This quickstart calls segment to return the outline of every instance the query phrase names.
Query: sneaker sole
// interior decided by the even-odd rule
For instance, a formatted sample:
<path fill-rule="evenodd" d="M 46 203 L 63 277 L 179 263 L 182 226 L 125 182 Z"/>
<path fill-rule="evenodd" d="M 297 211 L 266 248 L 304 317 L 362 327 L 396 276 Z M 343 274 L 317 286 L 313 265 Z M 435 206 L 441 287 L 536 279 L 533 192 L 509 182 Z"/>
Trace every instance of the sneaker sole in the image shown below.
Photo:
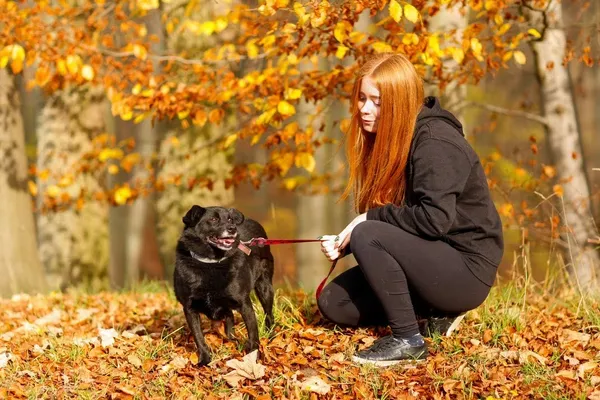
<path fill-rule="evenodd" d="M 453 332 L 457 329 L 460 324 L 465 317 L 466 314 L 462 314 L 456 318 L 446 332 L 445 335 L 447 337 L 451 336 Z"/>
<path fill-rule="evenodd" d="M 364 359 L 356 356 L 352 356 L 352 361 L 362 365 L 371 364 L 377 367 L 387 367 L 396 365 L 401 364 L 416 364 L 425 362 L 426 360 L 425 358 L 419 359 L 420 358 L 412 359 L 397 360 L 387 361 L 376 361 Z"/>

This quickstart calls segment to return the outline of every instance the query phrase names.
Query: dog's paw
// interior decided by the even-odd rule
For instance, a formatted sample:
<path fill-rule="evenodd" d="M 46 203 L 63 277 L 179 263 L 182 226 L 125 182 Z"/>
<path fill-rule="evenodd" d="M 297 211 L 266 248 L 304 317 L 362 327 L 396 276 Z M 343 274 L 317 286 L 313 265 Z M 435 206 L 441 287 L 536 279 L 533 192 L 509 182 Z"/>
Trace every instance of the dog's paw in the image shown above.
<path fill-rule="evenodd" d="M 247 341 L 244 347 L 244 351 L 247 353 L 250 353 L 255 350 L 259 350 L 259 346 L 258 342 L 250 341 L 251 340 Z"/>
<path fill-rule="evenodd" d="M 198 361 L 197 366 L 205 366 L 209 364 L 212 360 L 210 353 L 206 352 L 204 353 L 198 353 Z"/>

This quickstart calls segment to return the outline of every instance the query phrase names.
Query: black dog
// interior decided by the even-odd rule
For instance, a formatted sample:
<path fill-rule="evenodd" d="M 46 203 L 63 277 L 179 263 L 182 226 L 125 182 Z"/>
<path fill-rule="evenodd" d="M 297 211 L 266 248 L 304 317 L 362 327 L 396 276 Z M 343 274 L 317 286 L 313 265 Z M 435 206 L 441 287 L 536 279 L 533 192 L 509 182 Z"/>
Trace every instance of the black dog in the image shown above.
<path fill-rule="evenodd" d="M 211 355 L 203 337 L 199 312 L 214 320 L 225 320 L 225 330 L 228 338 L 232 339 L 233 317 L 233 310 L 237 310 L 241 314 L 248 333 L 248 340 L 245 346 L 246 353 L 258 349 L 259 343 L 258 327 L 250 296 L 251 291 L 254 290 L 265 312 L 265 323 L 267 328 L 271 328 L 273 321 L 272 311 L 274 295 L 272 280 L 274 269 L 274 261 L 269 246 L 259 247 L 255 246 L 247 247 L 239 242 L 259 237 L 267 238 L 264 228 L 256 221 L 244 218 L 243 214 L 236 209 L 219 207 L 201 207 L 195 204 L 183 218 L 184 228 L 176 246 L 176 260 L 174 274 L 174 289 L 177 300 L 182 304 L 187 323 L 193 335 L 197 348 L 199 365 L 207 365 L 211 360 Z"/>

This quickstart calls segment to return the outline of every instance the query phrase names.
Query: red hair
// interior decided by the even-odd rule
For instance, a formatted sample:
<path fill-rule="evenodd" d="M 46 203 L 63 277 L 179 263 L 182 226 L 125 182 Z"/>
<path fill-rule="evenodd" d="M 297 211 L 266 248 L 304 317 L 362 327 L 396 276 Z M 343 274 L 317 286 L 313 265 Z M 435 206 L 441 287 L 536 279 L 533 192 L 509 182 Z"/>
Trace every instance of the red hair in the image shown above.
<path fill-rule="evenodd" d="M 411 62 L 402 54 L 384 53 L 372 57 L 360 69 L 354 84 L 351 102 L 351 122 L 346 141 L 346 153 L 349 166 L 349 179 L 345 190 L 341 198 L 345 199 L 351 191 L 355 194 L 355 210 L 362 213 L 371 208 L 391 203 L 398 205 L 402 203 L 406 190 L 406 181 L 405 170 L 417 117 L 424 100 L 423 82 Z M 363 77 L 369 77 L 378 88 L 380 95 L 380 106 L 377 133 L 369 133 L 362 129 L 358 104 Z"/>

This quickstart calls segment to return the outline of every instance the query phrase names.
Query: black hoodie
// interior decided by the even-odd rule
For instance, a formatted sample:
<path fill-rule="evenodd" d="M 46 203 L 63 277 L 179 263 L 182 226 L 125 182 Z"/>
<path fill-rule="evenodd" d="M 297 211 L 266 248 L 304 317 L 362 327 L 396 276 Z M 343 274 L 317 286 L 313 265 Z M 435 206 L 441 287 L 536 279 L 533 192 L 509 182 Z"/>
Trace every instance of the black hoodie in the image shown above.
<path fill-rule="evenodd" d="M 449 112 L 442 108 L 437 98 L 427 97 L 417 119 L 406 170 L 407 184 L 404 203 L 401 207 L 390 204 L 367 210 L 367 220 L 379 220 L 398 226 L 406 231 L 430 240 L 442 240 L 461 252 L 466 263 L 475 276 L 491 287 L 495 280 L 497 268 L 503 256 L 503 241 L 501 220 L 491 199 L 486 177 L 478 156 L 464 137 L 461 123 Z"/>

